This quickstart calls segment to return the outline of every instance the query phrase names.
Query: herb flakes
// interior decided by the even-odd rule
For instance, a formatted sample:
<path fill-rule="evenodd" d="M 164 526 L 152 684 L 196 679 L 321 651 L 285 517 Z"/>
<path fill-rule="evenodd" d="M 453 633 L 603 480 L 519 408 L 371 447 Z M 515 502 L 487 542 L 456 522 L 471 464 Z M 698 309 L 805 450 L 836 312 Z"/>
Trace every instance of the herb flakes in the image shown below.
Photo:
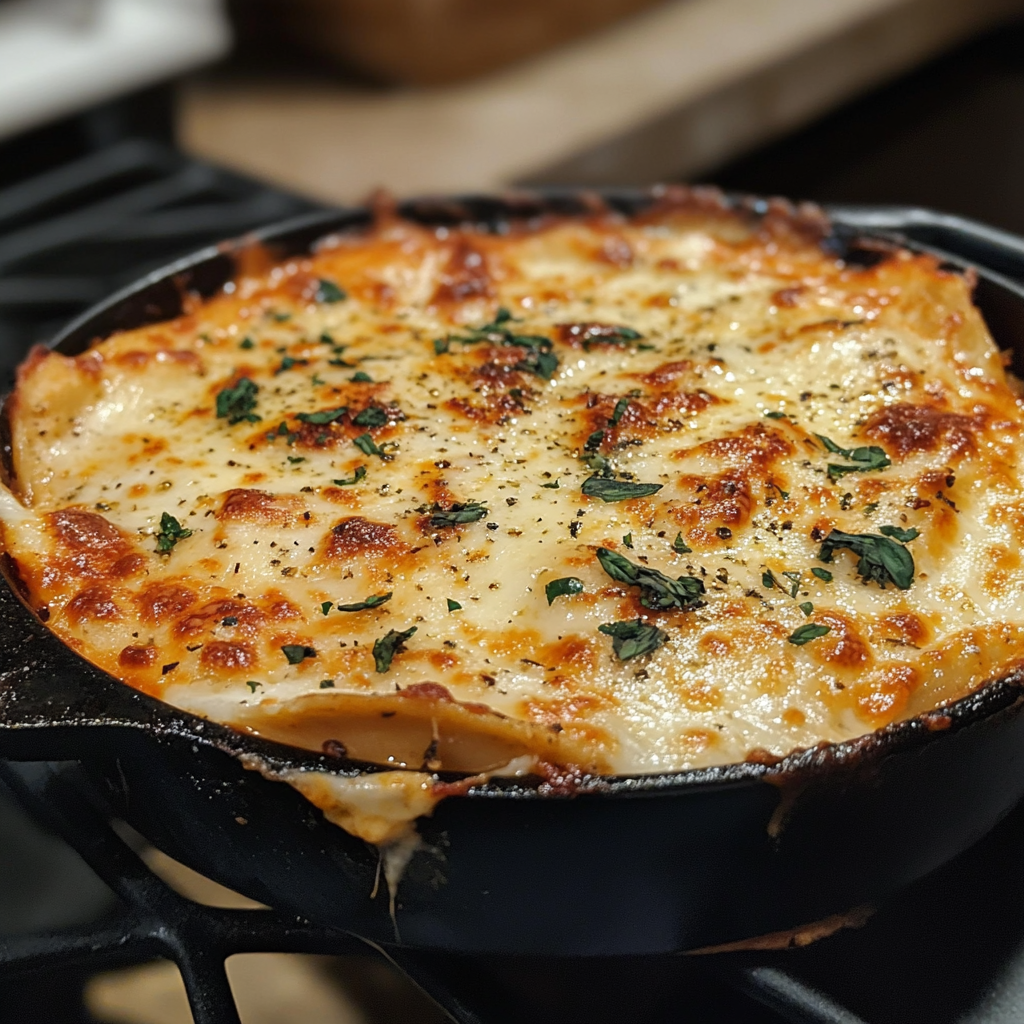
<path fill-rule="evenodd" d="M 479 328 L 469 329 L 463 334 L 450 334 L 433 342 L 436 355 L 448 354 L 452 343 L 467 345 L 485 342 L 502 346 L 526 349 L 524 356 L 511 368 L 531 373 L 546 380 L 552 379 L 558 367 L 558 359 L 553 353 L 553 342 L 547 336 L 519 334 L 506 325 L 515 321 L 507 307 L 499 307 L 493 321 Z"/>
<path fill-rule="evenodd" d="M 916 528 L 903 529 L 892 525 L 884 525 L 879 528 L 879 532 L 883 535 L 894 539 L 902 543 L 907 543 L 917 538 L 920 534 Z"/>
<path fill-rule="evenodd" d="M 450 599 L 446 599 L 447 607 L 448 612 L 452 612 L 456 611 L 461 610 L 463 606 L 459 602 L 449 598 Z"/>
<path fill-rule="evenodd" d="M 369 406 L 354 416 L 352 422 L 357 426 L 377 427 L 385 425 L 388 420 L 387 413 L 382 408 L 375 406 Z"/>
<path fill-rule="evenodd" d="M 343 301 L 348 297 L 347 292 L 335 283 L 326 279 L 320 279 L 314 297 L 316 302 L 332 304 Z"/>
<path fill-rule="evenodd" d="M 316 425 L 325 425 L 336 421 L 344 416 L 348 410 L 346 406 L 312 413 L 297 413 L 295 418 L 304 423 Z"/>
<path fill-rule="evenodd" d="M 608 503 L 649 496 L 662 489 L 663 484 L 649 484 L 615 480 L 599 475 L 590 476 L 583 484 L 581 490 L 585 496 L 598 498 Z"/>
<path fill-rule="evenodd" d="M 860 472 L 873 472 L 891 466 L 891 460 L 882 448 L 875 446 L 863 446 L 851 449 L 842 448 L 823 435 L 814 435 L 829 452 L 839 455 L 854 464 L 848 465 L 829 463 L 827 469 L 830 481 L 834 482 L 847 473 Z"/>
<path fill-rule="evenodd" d="M 162 554 L 169 553 L 180 540 L 191 536 L 193 531 L 182 527 L 181 523 L 173 516 L 165 512 L 161 515 L 160 530 L 156 535 L 157 546 L 156 551 Z"/>
<path fill-rule="evenodd" d="M 598 631 L 611 637 L 613 649 L 619 660 L 626 661 L 638 656 L 651 653 L 667 642 L 668 634 L 656 626 L 638 619 L 634 621 L 623 621 L 598 625 Z"/>
<path fill-rule="evenodd" d="M 223 388 L 216 396 L 216 417 L 227 418 L 230 426 L 244 421 L 252 423 L 260 421 L 261 417 L 253 412 L 259 387 L 249 377 L 242 377 L 232 386 Z"/>
<path fill-rule="evenodd" d="M 809 571 L 816 577 L 824 582 L 829 583 L 833 581 L 833 574 L 827 570 L 818 567 L 814 567 Z"/>
<path fill-rule="evenodd" d="M 351 478 L 343 479 L 334 479 L 330 482 L 337 486 L 350 486 L 359 482 L 365 478 L 367 474 L 367 470 L 365 466 L 361 465 L 355 468 L 354 474 Z"/>
<path fill-rule="evenodd" d="M 375 455 L 382 459 L 386 459 L 386 453 L 374 441 L 372 437 L 369 433 L 364 433 L 353 440 L 354 444 L 367 455 Z"/>
<path fill-rule="evenodd" d="M 833 562 L 835 551 L 846 548 L 858 556 L 857 573 L 866 582 L 875 582 L 884 590 L 888 582 L 905 591 L 912 585 L 915 569 L 913 558 L 908 550 L 889 537 L 875 534 L 851 534 L 834 529 L 823 541 L 817 558 L 826 563 Z"/>
<path fill-rule="evenodd" d="M 417 627 L 413 626 L 403 631 L 390 630 L 384 637 L 377 639 L 374 643 L 372 651 L 375 663 L 375 668 L 378 673 L 385 673 L 389 671 L 394 656 L 402 649 L 404 645 L 417 631 Z"/>
<path fill-rule="evenodd" d="M 345 605 L 339 604 L 336 606 L 338 611 L 345 612 L 357 612 L 376 608 L 390 600 L 393 596 L 393 592 L 389 592 L 385 594 L 372 596 L 360 602 Z"/>
<path fill-rule="evenodd" d="M 545 586 L 545 594 L 549 607 L 557 597 L 574 595 L 584 592 L 584 586 L 582 581 L 575 577 L 567 577 L 550 581 Z"/>
<path fill-rule="evenodd" d="M 788 642 L 796 646 L 802 646 L 813 640 L 828 634 L 832 628 L 826 625 L 814 624 L 809 623 L 799 627 L 787 638 Z"/>
<path fill-rule="evenodd" d="M 314 659 L 318 657 L 317 651 L 312 646 L 297 644 L 288 644 L 280 646 L 281 651 L 285 656 L 289 664 L 294 665 L 299 664 L 307 659 Z"/>
<path fill-rule="evenodd" d="M 679 554 L 692 553 L 692 549 L 685 542 L 680 531 L 678 532 L 676 537 L 673 541 L 671 546 L 674 551 Z"/>
<path fill-rule="evenodd" d="M 629 398 L 620 398 L 616 404 L 612 415 L 607 424 L 612 427 L 617 427 L 629 405 Z"/>
<path fill-rule="evenodd" d="M 635 564 L 624 557 L 605 548 L 598 548 L 596 554 L 602 568 L 613 579 L 639 588 L 641 592 L 640 602 L 644 607 L 659 611 L 671 609 L 689 610 L 701 603 L 700 598 L 705 592 L 704 583 L 696 577 L 684 576 L 674 579 L 655 569 Z"/>
<path fill-rule="evenodd" d="M 423 513 L 431 512 L 429 523 L 432 528 L 439 529 L 476 522 L 486 517 L 489 513 L 486 505 L 474 500 L 464 503 L 454 503 L 447 509 L 436 503 L 430 506 L 421 506 L 416 510 Z"/>
<path fill-rule="evenodd" d="M 284 356 L 279 367 L 275 369 L 274 374 L 275 376 L 290 370 L 296 366 L 304 366 L 308 365 L 308 360 L 300 358 L 296 358 L 289 356 Z"/>

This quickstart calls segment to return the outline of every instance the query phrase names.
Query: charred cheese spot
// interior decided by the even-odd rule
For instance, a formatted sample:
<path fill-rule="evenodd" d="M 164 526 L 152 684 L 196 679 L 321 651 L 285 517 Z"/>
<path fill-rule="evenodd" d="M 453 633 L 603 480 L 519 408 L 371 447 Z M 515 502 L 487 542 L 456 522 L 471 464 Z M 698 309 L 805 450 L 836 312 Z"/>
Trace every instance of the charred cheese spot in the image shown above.
<path fill-rule="evenodd" d="M 968 416 L 959 413 L 944 411 L 928 406 L 900 403 L 882 409 L 870 416 L 863 430 L 864 436 L 881 443 L 896 457 L 904 457 L 917 452 L 943 452 L 955 457 L 971 454 L 976 449 L 976 436 L 983 425 L 983 418 L 976 415 Z"/>
<path fill-rule="evenodd" d="M 200 656 L 200 660 L 203 665 L 218 671 L 233 671 L 241 669 L 249 669 L 255 667 L 258 661 L 255 653 L 249 644 L 220 641 L 211 641 L 204 644 Z"/>
<path fill-rule="evenodd" d="M 122 613 L 113 598 L 112 590 L 107 586 L 97 585 L 86 588 L 78 593 L 65 607 L 64 612 L 72 622 L 81 623 L 90 620 L 115 620 L 121 618 Z"/>
<path fill-rule="evenodd" d="M 119 530 L 100 514 L 76 509 L 62 509 L 48 516 L 55 539 L 64 553 L 69 572 L 74 572 L 84 578 L 107 576 L 123 559 L 132 557 L 131 545 Z"/>
<path fill-rule="evenodd" d="M 218 515 L 219 520 L 264 524 L 285 524 L 293 521 L 301 507 L 301 503 L 293 496 L 278 495 L 256 489 L 236 488 L 225 493 Z"/>
<path fill-rule="evenodd" d="M 876 729 L 894 720 L 906 706 L 919 681 L 919 673 L 912 665 L 894 664 L 872 673 L 854 687 L 852 692 L 858 713 Z"/>
<path fill-rule="evenodd" d="M 399 537 L 395 527 L 385 523 L 377 522 L 358 516 L 342 520 L 332 528 L 327 540 L 326 554 L 331 560 L 350 561 L 358 559 L 375 560 L 382 558 L 393 558 L 408 553 L 409 547 Z"/>
<path fill-rule="evenodd" d="M 152 645 L 144 646 L 128 645 L 121 650 L 118 660 L 120 665 L 127 669 L 137 669 L 150 667 L 156 663 L 158 656 L 158 649 Z"/>
<path fill-rule="evenodd" d="M 137 598 L 137 605 L 144 620 L 151 622 L 160 622 L 178 615 L 194 605 L 198 599 L 195 591 L 182 583 L 170 582 L 159 582 L 145 587 Z"/>

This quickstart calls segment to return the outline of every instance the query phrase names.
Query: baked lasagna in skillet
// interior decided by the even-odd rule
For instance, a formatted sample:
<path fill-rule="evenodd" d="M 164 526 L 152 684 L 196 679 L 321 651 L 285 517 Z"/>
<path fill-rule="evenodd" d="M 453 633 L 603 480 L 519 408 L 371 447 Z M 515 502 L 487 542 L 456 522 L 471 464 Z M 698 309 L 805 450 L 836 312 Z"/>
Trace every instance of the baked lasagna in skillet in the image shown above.
<path fill-rule="evenodd" d="M 971 296 L 971 281 L 927 257 L 891 249 L 869 267 L 848 265 L 823 243 L 829 228 L 819 213 L 776 203 L 760 214 L 729 208 L 712 191 L 663 189 L 646 212 L 534 217 L 493 232 L 479 226 L 423 227 L 381 208 L 372 227 L 323 239 L 312 256 L 277 262 L 253 250 L 236 280 L 175 320 L 107 336 L 73 358 L 38 347 L 22 365 L 9 407 L 13 490 L 3 498 L 3 541 L 35 609 L 64 643 L 125 683 L 206 718 L 300 747 L 426 773 L 572 770 L 596 774 L 652 773 L 783 755 L 797 748 L 855 737 L 958 697 L 1019 665 L 1024 644 L 1024 497 L 1021 492 L 1021 401 Z"/>

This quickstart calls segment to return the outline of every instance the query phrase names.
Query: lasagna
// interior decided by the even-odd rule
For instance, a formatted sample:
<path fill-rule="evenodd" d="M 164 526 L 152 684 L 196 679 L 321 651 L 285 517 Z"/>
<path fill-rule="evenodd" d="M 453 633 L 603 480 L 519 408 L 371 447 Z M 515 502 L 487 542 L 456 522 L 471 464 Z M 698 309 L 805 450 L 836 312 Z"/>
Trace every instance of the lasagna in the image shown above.
<path fill-rule="evenodd" d="M 662 189 L 648 209 L 629 216 L 598 207 L 582 216 L 541 215 L 502 226 L 424 226 L 382 207 L 371 226 L 324 238 L 310 255 L 282 260 L 252 249 L 232 282 L 172 320 L 112 334 L 73 357 L 39 347 L 23 362 L 8 407 L 13 471 L 2 502 L 3 546 L 32 608 L 69 647 L 124 683 L 195 714 L 284 744 L 391 767 L 392 797 L 423 811 L 436 771 L 640 774 L 783 756 L 797 748 L 850 739 L 958 698 L 1019 665 L 1024 647 L 1024 496 L 1021 492 L 1021 401 L 971 296 L 971 279 L 897 247 L 855 266 L 830 251 L 823 217 L 776 202 L 757 215 L 700 190 Z"/>

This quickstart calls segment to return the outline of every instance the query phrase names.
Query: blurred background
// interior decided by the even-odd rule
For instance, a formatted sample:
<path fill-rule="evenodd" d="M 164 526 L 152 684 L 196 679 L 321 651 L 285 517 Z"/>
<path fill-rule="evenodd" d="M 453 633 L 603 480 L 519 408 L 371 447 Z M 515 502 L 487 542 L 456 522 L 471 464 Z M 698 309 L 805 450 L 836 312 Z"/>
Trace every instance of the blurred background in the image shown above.
<path fill-rule="evenodd" d="M 1023 168 L 1024 72 L 1021 63 L 1019 0 L 359 0 L 0 0 L 0 181 L 10 182 L 127 133 L 173 141 L 184 151 L 322 203 L 353 203 L 380 185 L 404 194 L 539 183 L 641 183 L 658 179 L 719 181 L 732 187 L 814 198 L 929 203 L 1024 230 L 1024 209 L 1012 192 Z"/>
<path fill-rule="evenodd" d="M 534 184 L 643 184 L 657 180 L 714 182 L 731 189 L 829 201 L 931 205 L 1024 233 L 1024 0 L 224 0 L 0 0 L 0 376 L 6 376 L 27 349 L 78 312 L 151 268 L 207 243 L 319 206 L 357 202 L 381 185 L 401 194 L 490 190 Z M 431 1024 L 442 1014 L 382 962 L 266 954 L 233 962 L 246 1024 L 301 1020 L 308 1024 Z M 0 790 L 0 937 L 88 920 L 110 906 L 110 896 L 71 851 L 30 822 Z M 176 968 L 158 963 L 93 977 L 0 986 L 0 1024 L 100 1019 L 123 1024 L 179 1024 L 190 1019 Z M 146 852 L 152 866 L 196 898 L 242 905 L 154 852 Z"/>

